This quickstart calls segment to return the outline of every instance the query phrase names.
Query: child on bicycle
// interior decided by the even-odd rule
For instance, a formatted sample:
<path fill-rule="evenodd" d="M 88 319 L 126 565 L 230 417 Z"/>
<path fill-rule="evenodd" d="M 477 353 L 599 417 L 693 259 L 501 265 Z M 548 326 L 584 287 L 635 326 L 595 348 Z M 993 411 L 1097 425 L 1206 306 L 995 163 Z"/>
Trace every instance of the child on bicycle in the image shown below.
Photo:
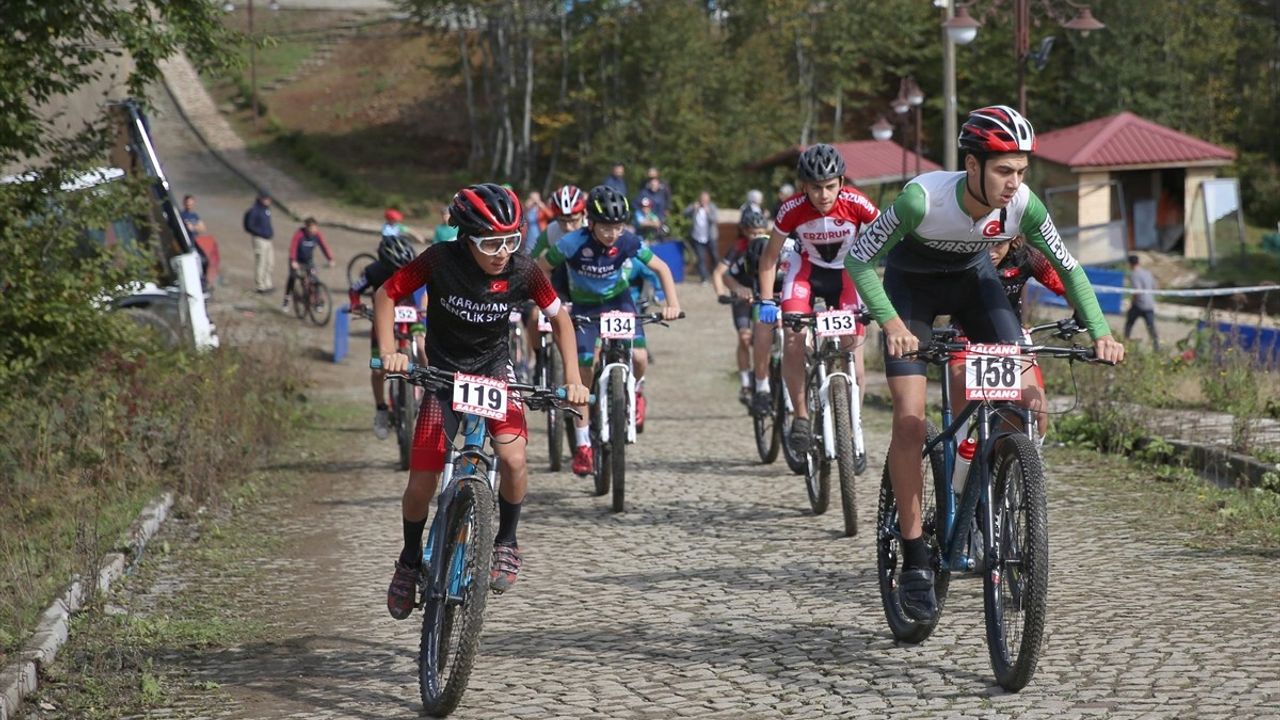
<path fill-rule="evenodd" d="M 568 402 L 582 407 L 589 396 L 574 362 L 573 325 L 545 275 L 528 256 L 521 253 L 523 211 L 515 193 L 490 182 L 463 188 L 452 198 L 449 222 L 460 230 L 457 242 L 433 245 L 391 277 L 375 293 L 375 322 L 383 367 L 388 372 L 406 372 L 409 359 L 398 352 L 392 334 L 394 304 L 429 283 L 427 353 L 431 367 L 506 379 L 513 375 L 507 339 L 510 311 L 531 298 L 551 320 L 557 346 L 565 362 L 566 394 Z M 393 618 L 403 619 L 412 612 L 421 562 L 421 544 L 430 506 L 442 472 L 447 448 L 457 430 L 459 418 L 446 395 L 431 393 L 424 396 L 416 423 L 408 481 L 402 500 L 404 542 L 387 595 L 388 609 Z M 500 475 L 499 524 L 493 551 L 491 587 L 499 593 L 508 590 L 516 581 L 522 562 L 516 531 L 527 484 L 527 430 L 522 405 L 513 397 L 506 420 L 487 420 Z"/>
<path fill-rule="evenodd" d="M 770 222 L 758 211 L 750 208 L 742 212 L 739 224 L 740 235 L 734 246 L 713 272 L 711 280 L 716 293 L 722 300 L 731 299 L 731 316 L 737 336 L 736 357 L 740 380 L 740 402 L 750 407 L 753 390 L 751 357 L 753 338 L 752 310 L 757 280 L 752 274 L 756 264 L 750 259 L 752 244 L 757 245 L 756 255 L 757 260 L 762 240 L 767 243 Z"/>
<path fill-rule="evenodd" d="M 384 235 L 380 241 L 375 262 L 366 266 L 349 290 L 350 314 L 357 315 L 367 313 L 371 310 L 362 305 L 361 296 L 368 289 L 377 290 L 399 269 L 414 259 L 415 253 L 406 238 L 400 235 Z M 390 434 L 389 410 L 385 396 L 385 373 L 381 370 L 370 370 L 370 377 L 375 404 L 374 433 L 379 440 L 385 440 Z M 376 326 L 370 331 L 371 358 L 381 357 Z M 410 332 L 416 335 L 425 334 L 425 328 L 420 324 L 410 327 Z M 412 305 L 414 299 L 410 297 L 405 304 Z"/>
<path fill-rule="evenodd" d="M 789 267 L 783 281 L 781 305 L 772 298 L 760 298 L 759 318 L 762 323 L 773 324 L 781 313 L 813 313 L 813 298 L 823 297 L 829 309 L 854 310 L 859 307 L 859 297 L 853 282 L 844 270 L 844 261 L 865 226 L 879 216 L 879 211 L 867 196 L 855 188 L 844 186 L 845 161 L 833 145 L 816 144 L 802 152 L 796 165 L 801 191 L 784 201 L 779 208 L 770 241 L 760 262 L 759 283 L 762 288 L 774 286 L 780 251 L 788 235 L 794 233 L 799 241 L 798 257 Z M 805 381 L 806 333 L 787 329 L 783 357 L 783 376 L 795 410 L 795 418 L 787 441 L 797 456 L 807 452 L 811 441 L 811 420 L 808 416 Z M 864 327 L 859 323 L 857 334 L 841 338 L 842 351 L 852 348 L 857 382 L 861 393 L 865 392 L 863 349 Z"/>
<path fill-rule="evenodd" d="M 566 235 L 547 251 L 546 257 L 539 261 L 545 270 L 567 265 L 570 294 L 576 314 L 596 317 L 607 311 L 638 312 L 629 290 L 630 280 L 624 264 L 633 259 L 646 265 L 658 275 L 668 302 L 662 313 L 665 320 L 678 318 L 680 311 L 675 286 L 669 267 L 642 244 L 641 238 L 625 228 L 631 217 L 630 206 L 626 196 L 610 187 L 602 185 L 591 189 L 587 201 L 587 214 L 591 225 Z M 571 471 L 580 476 L 590 475 L 593 468 L 593 453 L 590 443 L 588 419 L 581 417 L 575 420 L 575 449 Z M 633 348 L 633 357 L 636 382 L 636 416 L 637 432 L 643 427 L 645 404 L 642 385 L 647 363 L 643 329 L 637 325 Z M 594 367 L 599 329 L 598 323 L 587 323 L 577 329 L 578 362 L 589 371 Z"/>
<path fill-rule="evenodd" d="M 284 293 L 282 308 L 287 309 L 296 282 L 314 270 L 314 251 L 318 245 L 326 258 L 328 267 L 333 267 L 333 255 L 319 230 L 317 221 L 312 217 L 307 217 L 302 225 L 292 237 L 290 249 L 290 272 Z"/>

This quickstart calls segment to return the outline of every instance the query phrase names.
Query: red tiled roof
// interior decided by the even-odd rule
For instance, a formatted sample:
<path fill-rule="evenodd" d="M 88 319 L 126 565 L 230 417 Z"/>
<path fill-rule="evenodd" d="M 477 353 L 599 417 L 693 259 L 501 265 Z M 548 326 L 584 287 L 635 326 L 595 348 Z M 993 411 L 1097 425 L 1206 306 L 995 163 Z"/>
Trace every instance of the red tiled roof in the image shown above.
<path fill-rule="evenodd" d="M 1093 120 L 1039 135 L 1036 156 L 1073 168 L 1088 167 L 1116 167 L 1140 165 L 1227 164 L 1237 157 L 1233 151 L 1163 126 L 1126 111 L 1113 116 Z"/>
<path fill-rule="evenodd" d="M 836 143 L 832 144 L 846 161 L 846 178 L 855 185 L 863 185 L 903 181 L 904 148 L 893 141 L 864 140 Z M 747 165 L 745 169 L 752 170 L 783 164 L 793 165 L 805 146 L 796 145 Z M 905 151 L 906 169 L 905 180 L 916 176 L 916 154 L 909 149 Z M 919 173 L 941 170 L 939 165 L 922 156 L 919 159 Z"/>

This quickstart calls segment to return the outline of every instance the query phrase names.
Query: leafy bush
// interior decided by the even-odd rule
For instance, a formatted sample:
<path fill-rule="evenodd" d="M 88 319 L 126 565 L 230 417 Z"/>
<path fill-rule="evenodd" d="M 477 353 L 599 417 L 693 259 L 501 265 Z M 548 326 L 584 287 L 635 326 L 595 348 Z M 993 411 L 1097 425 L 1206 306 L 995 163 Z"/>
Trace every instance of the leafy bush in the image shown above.
<path fill-rule="evenodd" d="M 1260 153 L 1242 153 L 1237 166 L 1239 174 L 1241 198 L 1246 216 L 1252 224 L 1273 227 L 1280 222 L 1280 165 Z"/>
<path fill-rule="evenodd" d="M 131 182 L 118 182 L 79 192 L 65 192 L 59 189 L 66 175 L 50 172 L 30 182 L 0 185 L 0 293 L 5 299 L 0 305 L 0 387 L 13 387 L 37 377 L 82 368 L 86 360 L 105 350 L 126 345 L 133 329 L 128 320 L 111 311 L 104 299 L 122 285 L 156 275 L 156 257 L 146 239 L 153 234 L 143 204 L 147 192 Z M 106 247 L 101 241 L 113 239 L 116 243 Z M 132 227 L 141 231 L 135 239 Z"/>

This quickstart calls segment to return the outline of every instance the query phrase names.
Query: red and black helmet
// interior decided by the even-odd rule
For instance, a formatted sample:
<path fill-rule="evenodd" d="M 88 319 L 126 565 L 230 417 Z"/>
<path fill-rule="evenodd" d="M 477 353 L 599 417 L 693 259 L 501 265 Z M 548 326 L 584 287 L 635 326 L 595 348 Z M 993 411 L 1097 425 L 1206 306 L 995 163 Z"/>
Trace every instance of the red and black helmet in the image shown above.
<path fill-rule="evenodd" d="M 571 184 L 560 187 L 551 195 L 551 203 L 558 217 L 564 217 L 579 214 L 585 211 L 587 200 L 586 193 L 576 186 Z"/>
<path fill-rule="evenodd" d="M 1028 153 L 1036 151 L 1037 141 L 1031 123 L 1017 111 L 1007 106 L 997 105 L 973 110 L 959 132 L 958 143 L 959 150 L 982 155 L 996 153 Z"/>
<path fill-rule="evenodd" d="M 465 187 L 455 194 L 449 208 L 449 224 L 458 228 L 461 233 L 471 237 L 510 233 L 521 230 L 523 214 L 521 204 L 513 191 L 493 183 L 483 183 Z"/>

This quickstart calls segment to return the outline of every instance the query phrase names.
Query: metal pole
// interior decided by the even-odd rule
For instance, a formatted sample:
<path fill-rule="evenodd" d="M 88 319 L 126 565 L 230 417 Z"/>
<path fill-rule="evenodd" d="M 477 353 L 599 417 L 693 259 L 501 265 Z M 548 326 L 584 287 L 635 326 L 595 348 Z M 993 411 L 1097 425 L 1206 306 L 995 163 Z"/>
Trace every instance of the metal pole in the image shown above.
<path fill-rule="evenodd" d="M 920 173 L 920 122 L 922 122 L 920 115 L 924 115 L 922 106 L 916 104 L 915 109 L 915 173 L 918 177 Z"/>
<path fill-rule="evenodd" d="M 256 39 L 254 35 L 254 0 L 248 0 L 247 8 L 248 14 L 248 33 L 250 41 L 250 62 L 253 127 L 256 133 L 259 129 L 259 112 L 258 89 L 256 71 Z"/>
<path fill-rule="evenodd" d="M 1026 63 L 1030 45 L 1029 35 L 1030 31 L 1028 0 L 1015 0 L 1015 59 L 1017 63 L 1018 91 L 1019 112 L 1025 116 L 1027 111 L 1026 76 Z"/>
<path fill-rule="evenodd" d="M 899 124 L 901 130 L 900 135 L 900 139 L 902 147 L 902 181 L 904 188 L 907 181 L 907 165 L 908 165 L 906 137 L 906 130 L 909 124 L 909 120 L 904 115 Z"/>
<path fill-rule="evenodd" d="M 944 47 L 944 138 L 945 142 L 944 159 L 944 166 L 947 171 L 955 171 L 958 166 L 958 155 L 957 140 L 958 134 L 957 119 L 956 78 L 956 64 L 955 45 L 944 27 L 942 31 Z M 954 15 L 955 0 L 947 0 L 944 12 L 946 20 L 950 20 Z"/>

